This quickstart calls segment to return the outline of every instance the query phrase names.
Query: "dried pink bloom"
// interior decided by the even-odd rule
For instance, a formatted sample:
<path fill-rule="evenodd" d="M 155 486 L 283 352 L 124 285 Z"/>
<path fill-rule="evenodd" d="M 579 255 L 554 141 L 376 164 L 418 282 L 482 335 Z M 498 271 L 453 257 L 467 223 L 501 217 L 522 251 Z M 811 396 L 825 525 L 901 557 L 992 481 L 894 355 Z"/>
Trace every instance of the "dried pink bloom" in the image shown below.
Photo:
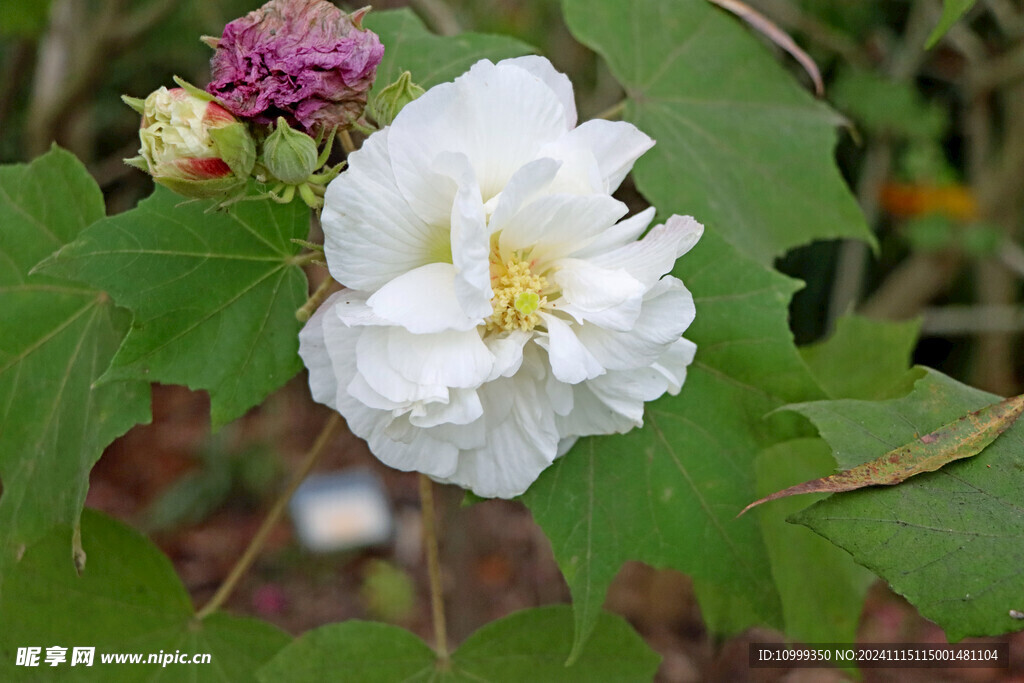
<path fill-rule="evenodd" d="M 348 15 L 325 0 L 271 0 L 260 8 L 228 24 L 216 45 L 216 51 L 211 61 L 212 80 L 206 90 L 221 100 L 227 109 L 237 116 L 268 125 L 282 115 L 293 125 L 313 134 L 336 125 L 345 127 L 361 115 L 384 50 L 377 35 L 359 26 L 364 10 Z"/>

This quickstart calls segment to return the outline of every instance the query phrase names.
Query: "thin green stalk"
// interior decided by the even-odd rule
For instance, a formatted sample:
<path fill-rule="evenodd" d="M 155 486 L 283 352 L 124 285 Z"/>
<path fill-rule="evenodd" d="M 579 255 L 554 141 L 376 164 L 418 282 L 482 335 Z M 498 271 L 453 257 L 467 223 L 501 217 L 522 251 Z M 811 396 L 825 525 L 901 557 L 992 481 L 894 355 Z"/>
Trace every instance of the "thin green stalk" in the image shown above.
<path fill-rule="evenodd" d="M 291 496 L 313 468 L 319 457 L 341 423 L 340 415 L 334 412 L 328 420 L 286 488 L 277 499 L 243 554 L 209 602 L 197 612 L 196 618 L 201 620 L 220 608 L 231 594 L 241 578 L 250 567 L 262 549 L 271 531 L 279 520 Z"/>

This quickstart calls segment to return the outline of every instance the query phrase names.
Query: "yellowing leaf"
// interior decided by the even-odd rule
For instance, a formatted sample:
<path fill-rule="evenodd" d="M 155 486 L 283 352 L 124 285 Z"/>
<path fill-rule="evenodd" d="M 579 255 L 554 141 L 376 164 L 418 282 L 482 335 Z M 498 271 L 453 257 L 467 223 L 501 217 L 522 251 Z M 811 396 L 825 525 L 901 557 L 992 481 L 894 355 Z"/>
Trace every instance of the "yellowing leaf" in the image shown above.
<path fill-rule="evenodd" d="M 892 450 L 876 459 L 833 475 L 798 484 L 755 501 L 743 509 L 738 516 L 762 503 L 794 495 L 808 493 L 831 493 L 855 490 L 868 486 L 898 484 L 915 475 L 936 470 L 951 462 L 978 454 L 1014 423 L 1024 409 L 1024 394 L 1001 401 L 966 415 L 905 445 Z"/>

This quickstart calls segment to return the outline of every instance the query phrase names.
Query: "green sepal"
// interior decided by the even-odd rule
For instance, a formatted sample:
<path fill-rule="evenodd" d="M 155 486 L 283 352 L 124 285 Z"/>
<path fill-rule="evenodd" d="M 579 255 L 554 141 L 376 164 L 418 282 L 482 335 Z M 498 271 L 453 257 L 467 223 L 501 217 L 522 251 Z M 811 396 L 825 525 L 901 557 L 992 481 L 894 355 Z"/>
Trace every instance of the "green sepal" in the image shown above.
<path fill-rule="evenodd" d="M 150 172 L 148 163 L 143 156 L 139 155 L 131 158 L 127 158 L 123 160 L 125 164 L 148 173 Z"/>
<path fill-rule="evenodd" d="M 186 81 L 179 76 L 175 75 L 172 79 L 177 85 L 185 90 L 191 95 L 196 98 L 207 102 L 217 102 L 220 104 L 214 96 Z"/>
<path fill-rule="evenodd" d="M 144 115 L 145 100 L 140 98 L 133 97 L 126 95 L 122 95 L 121 98 L 124 103 L 139 114 Z"/>
<path fill-rule="evenodd" d="M 218 156 L 226 163 L 238 180 L 244 182 L 252 172 L 256 161 L 256 148 L 255 143 L 245 124 L 239 122 L 216 128 L 210 128 L 208 132 L 218 151 Z"/>

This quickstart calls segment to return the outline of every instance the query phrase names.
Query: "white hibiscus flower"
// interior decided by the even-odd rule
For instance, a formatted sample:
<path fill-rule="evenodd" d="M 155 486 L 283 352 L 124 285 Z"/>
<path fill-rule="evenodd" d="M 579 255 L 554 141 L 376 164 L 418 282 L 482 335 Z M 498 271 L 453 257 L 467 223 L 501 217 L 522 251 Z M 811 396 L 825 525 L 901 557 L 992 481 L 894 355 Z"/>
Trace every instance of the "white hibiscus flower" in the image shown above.
<path fill-rule="evenodd" d="M 302 331 L 300 352 L 309 370 L 313 398 L 338 410 L 379 459 L 396 469 L 421 471 L 438 481 L 455 483 L 488 498 L 520 495 L 579 436 L 624 432 L 642 424 L 644 402 L 681 389 L 696 346 L 680 336 L 695 317 L 692 297 L 681 281 L 665 273 L 699 238 L 704 228 L 691 218 L 674 216 L 638 240 L 653 218 L 653 208 L 622 221 L 628 208 L 610 195 L 653 141 L 629 123 L 594 120 L 577 126 L 571 83 L 544 58 L 525 57 L 494 63 L 484 60 L 453 82 L 434 87 L 402 110 L 391 126 L 371 135 L 327 191 L 323 217 L 326 256 L 332 276 L 348 288 L 330 297 Z"/>

